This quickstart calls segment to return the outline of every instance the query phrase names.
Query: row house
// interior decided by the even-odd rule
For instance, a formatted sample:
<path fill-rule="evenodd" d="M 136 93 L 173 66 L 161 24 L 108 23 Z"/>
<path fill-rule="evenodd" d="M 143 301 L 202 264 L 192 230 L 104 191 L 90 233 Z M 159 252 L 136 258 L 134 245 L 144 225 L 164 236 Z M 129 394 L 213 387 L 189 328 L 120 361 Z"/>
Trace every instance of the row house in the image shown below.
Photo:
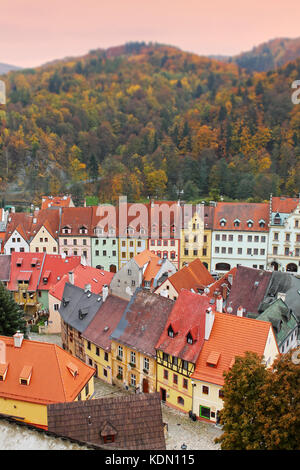
<path fill-rule="evenodd" d="M 86 359 L 82 334 L 86 328 L 93 319 L 102 303 L 102 297 L 98 294 L 94 294 L 88 289 L 82 289 L 70 283 L 66 283 L 64 288 L 63 297 L 59 309 L 59 313 L 61 317 L 61 336 L 63 348 L 82 361 L 86 363 Z"/>
<path fill-rule="evenodd" d="M 209 337 L 212 325 L 213 317 L 213 310 L 210 304 L 208 297 L 193 293 L 187 290 L 181 290 L 167 321 L 160 337 L 156 345 L 157 363 L 157 390 L 160 394 L 162 402 L 169 406 L 184 412 L 188 412 L 192 409 L 193 397 L 193 390 L 191 382 L 191 377 L 194 372 L 197 360 L 204 343 Z"/>
<path fill-rule="evenodd" d="M 261 269 L 265 269 L 267 264 L 269 221 L 269 207 L 267 203 L 227 203 L 221 202 L 216 204 L 214 211 L 214 216 L 211 252 L 211 270 L 220 273 L 227 271 L 236 266 L 241 265 Z"/>
<path fill-rule="evenodd" d="M 111 334 L 111 340 L 112 374 L 113 382 L 120 386 L 144 393 L 154 393 L 156 389 L 157 372 L 156 353 L 155 346 L 164 328 L 173 307 L 173 301 L 153 294 L 144 289 L 138 289 L 126 307 L 118 324 Z"/>
<path fill-rule="evenodd" d="M 87 290 L 94 294 L 101 295 L 103 294 L 103 289 L 108 288 L 114 275 L 113 273 L 105 271 L 99 269 L 84 265 L 79 262 L 73 268 L 71 263 L 69 269 L 63 276 L 59 276 L 56 283 L 51 286 L 49 290 L 49 315 L 47 329 L 47 333 L 52 333 L 61 334 L 61 318 L 59 312 L 64 293 L 65 284 L 68 283 L 76 286 L 79 288 Z M 71 259 L 77 259 L 77 257 L 72 257 Z"/>
<path fill-rule="evenodd" d="M 191 410 L 192 414 L 197 419 L 219 423 L 220 412 L 223 407 L 223 397 L 224 373 L 228 372 L 234 364 L 237 357 L 241 357 L 248 351 L 256 353 L 262 358 L 262 362 L 269 368 L 279 354 L 279 352 L 272 325 L 269 321 L 260 321 L 252 319 L 215 311 L 213 314 L 210 337 L 204 341 L 203 346 L 197 358 L 194 370 L 190 376 L 193 398 Z"/>
<path fill-rule="evenodd" d="M 30 233 L 29 251 L 33 253 L 43 252 L 50 254 L 59 254 L 58 241 L 58 236 L 60 224 L 61 213 L 59 209 L 42 209 L 40 210 L 35 210 L 32 217 L 32 221 Z"/>
<path fill-rule="evenodd" d="M 111 335 L 119 323 L 128 304 L 128 301 L 116 296 L 108 294 L 107 296 L 103 294 L 103 301 L 95 316 L 85 330 L 82 335 L 84 339 L 84 346 L 87 364 L 95 368 L 95 376 L 107 383 L 113 384 L 113 377 L 112 372 L 113 370 L 111 348 Z"/>
<path fill-rule="evenodd" d="M 22 253 L 12 252 L 11 257 L 10 279 L 7 285 L 7 289 L 12 293 L 15 301 L 24 311 L 25 318 L 29 323 L 33 323 L 37 317 L 38 313 L 41 308 L 38 297 L 38 288 L 41 278 L 43 270 L 43 266 L 46 254 L 44 253 Z"/>
<path fill-rule="evenodd" d="M 115 273 L 119 270 L 119 250 L 117 214 L 114 206 L 109 205 L 92 206 L 92 227 L 93 233 L 91 241 L 91 266 L 94 267 Z"/>
<path fill-rule="evenodd" d="M 270 223 L 269 234 L 268 257 L 268 267 L 271 269 L 291 272 L 296 273 L 300 272 L 300 198 L 274 197 L 270 196 Z"/>
<path fill-rule="evenodd" d="M 183 211 L 183 228 L 181 233 L 180 254 L 180 266 L 182 267 L 197 259 L 201 260 L 208 270 L 210 270 L 210 262 L 212 223 L 213 221 L 214 203 L 211 202 L 208 207 L 203 204 L 195 206 L 196 205 L 187 205 Z"/>
<path fill-rule="evenodd" d="M 166 258 L 161 259 L 148 250 L 145 250 L 130 260 L 115 274 L 110 286 L 111 293 L 125 299 L 129 300 L 137 288 L 144 287 L 152 291 L 161 284 L 162 284 L 165 279 L 175 273 L 176 269 L 174 265 Z"/>
<path fill-rule="evenodd" d="M 132 258 L 143 251 L 148 247 L 148 216 L 147 205 L 143 204 L 128 204 L 121 199 L 119 205 L 116 209 L 118 224 L 118 239 L 119 247 L 118 245 L 119 257 L 119 270 Z"/>
<path fill-rule="evenodd" d="M 4 253 L 8 255 L 14 252 L 26 253 L 30 251 L 30 247 L 29 247 L 31 235 L 32 215 L 25 213 L 10 213 L 8 217 L 6 231 L 6 235 L 4 241 Z"/>
<path fill-rule="evenodd" d="M 182 213 L 183 209 L 179 201 L 151 201 L 151 203 L 147 206 L 149 219 L 149 229 L 148 246 L 152 253 L 161 258 L 165 258 L 171 261 L 178 270 L 180 266 L 180 248 L 183 219 Z"/>
<path fill-rule="evenodd" d="M 59 251 L 61 255 L 63 253 L 67 256 L 80 256 L 85 258 L 87 265 L 91 266 L 91 236 L 93 235 L 92 224 L 92 215 L 93 211 L 92 207 L 67 207 L 62 210 L 60 230 L 59 231 Z"/>
<path fill-rule="evenodd" d="M 187 265 L 182 267 L 180 270 L 168 277 L 161 285 L 156 288 L 155 293 L 175 300 L 177 299 L 180 292 L 183 289 L 189 290 L 196 293 L 203 293 L 205 288 L 214 282 L 214 279 L 198 257 Z"/>
<path fill-rule="evenodd" d="M 94 392 L 94 369 L 72 356 L 55 344 L 29 340 L 25 339 L 22 333 L 17 332 L 13 337 L 0 336 L 0 413 L 4 416 L 48 430 L 47 406 L 56 403 L 63 403 L 91 399 Z"/>

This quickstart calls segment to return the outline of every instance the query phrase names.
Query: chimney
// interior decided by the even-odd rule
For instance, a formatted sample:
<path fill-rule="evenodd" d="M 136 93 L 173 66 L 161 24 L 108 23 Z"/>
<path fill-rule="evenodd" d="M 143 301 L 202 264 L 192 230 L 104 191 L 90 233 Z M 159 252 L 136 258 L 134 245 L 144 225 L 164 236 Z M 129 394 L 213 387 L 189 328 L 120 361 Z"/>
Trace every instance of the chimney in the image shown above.
<path fill-rule="evenodd" d="M 219 295 L 218 296 L 216 300 L 216 311 L 222 313 L 223 311 L 223 298 L 221 294 Z"/>
<path fill-rule="evenodd" d="M 74 273 L 75 272 L 71 271 L 68 273 L 69 277 L 69 283 L 73 285 L 74 285 Z"/>
<path fill-rule="evenodd" d="M 6 345 L 4 341 L 0 341 L 0 364 L 6 364 Z"/>
<path fill-rule="evenodd" d="M 23 342 L 24 334 L 19 331 L 18 331 L 17 331 L 14 336 L 13 334 L 14 342 L 14 346 L 17 348 L 21 348 L 22 342 Z"/>
<path fill-rule="evenodd" d="M 102 293 L 102 297 L 104 303 L 108 295 L 108 286 L 106 283 L 104 286 L 103 284 Z"/>
<path fill-rule="evenodd" d="M 212 312 L 212 308 L 210 307 L 208 307 L 207 311 L 206 309 L 205 324 L 205 340 L 208 340 L 210 336 L 211 331 L 213 326 L 215 316 L 214 315 Z"/>
<path fill-rule="evenodd" d="M 242 306 L 240 306 L 237 310 L 237 316 L 242 317 L 243 317 L 243 310 L 244 310 Z"/>

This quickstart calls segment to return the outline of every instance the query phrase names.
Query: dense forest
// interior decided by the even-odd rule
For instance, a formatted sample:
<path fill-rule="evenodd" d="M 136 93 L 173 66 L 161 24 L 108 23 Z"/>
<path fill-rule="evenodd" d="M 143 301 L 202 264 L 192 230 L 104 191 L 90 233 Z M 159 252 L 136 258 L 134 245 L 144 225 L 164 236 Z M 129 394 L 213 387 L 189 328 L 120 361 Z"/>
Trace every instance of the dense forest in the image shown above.
<path fill-rule="evenodd" d="M 300 106 L 292 103 L 292 82 L 300 78 L 300 59 L 269 72 L 249 72 L 235 64 L 218 61 L 184 52 L 176 48 L 156 44 L 130 43 L 117 48 L 91 51 L 84 57 L 63 60 L 38 68 L 10 72 L 4 78 L 7 89 L 7 106 L 1 110 L 0 159 L 0 197 L 5 201 L 13 192 L 25 199 L 39 201 L 41 194 L 57 194 L 68 191 L 78 200 L 85 194 L 98 196 L 100 201 L 115 201 L 120 194 L 126 194 L 131 201 L 143 200 L 148 197 L 196 201 L 206 198 L 233 200 L 261 201 L 269 198 L 270 193 L 292 195 L 300 192 Z"/>

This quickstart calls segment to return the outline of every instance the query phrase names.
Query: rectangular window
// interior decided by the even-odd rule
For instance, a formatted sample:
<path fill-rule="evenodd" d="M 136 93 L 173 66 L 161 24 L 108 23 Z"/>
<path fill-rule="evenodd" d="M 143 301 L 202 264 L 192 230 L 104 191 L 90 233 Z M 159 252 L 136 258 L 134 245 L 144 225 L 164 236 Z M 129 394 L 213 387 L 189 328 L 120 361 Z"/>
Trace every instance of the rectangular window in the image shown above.
<path fill-rule="evenodd" d="M 104 360 L 107 361 L 108 361 L 108 354 L 106 351 L 104 354 Z"/>
<path fill-rule="evenodd" d="M 215 247 L 215 253 L 219 253 L 219 247 Z"/>
<path fill-rule="evenodd" d="M 259 236 L 254 236 L 254 242 L 257 242 L 255 243 L 259 242 Z"/>
<path fill-rule="evenodd" d="M 209 393 L 209 387 L 207 386 L 202 386 L 202 393 L 208 395 Z"/>
<path fill-rule="evenodd" d="M 176 385 L 178 385 L 178 375 L 177 374 L 173 374 L 173 383 Z"/>
<path fill-rule="evenodd" d="M 136 376 L 133 374 L 131 374 L 131 380 L 130 382 L 131 386 L 135 387 L 136 385 Z"/>
<path fill-rule="evenodd" d="M 188 381 L 185 377 L 183 380 L 183 388 L 188 389 Z"/>
<path fill-rule="evenodd" d="M 264 243 L 266 242 L 266 237 L 264 236 L 261 237 L 261 242 Z"/>
<path fill-rule="evenodd" d="M 238 235 L 238 241 L 241 242 L 243 241 L 243 235 Z"/>
<path fill-rule="evenodd" d="M 99 356 L 100 356 L 100 354 L 99 347 L 96 347 L 96 355 Z"/>
<path fill-rule="evenodd" d="M 118 346 L 118 356 L 119 358 L 123 358 L 123 350 L 122 346 Z"/>
<path fill-rule="evenodd" d="M 248 239 L 247 237 L 248 242 L 252 242 L 252 236 L 250 235 L 248 235 Z"/>
<path fill-rule="evenodd" d="M 130 354 L 130 363 L 135 365 L 136 363 L 136 356 L 135 352 L 131 351 Z"/>
<path fill-rule="evenodd" d="M 222 234 L 222 241 L 226 241 L 227 239 L 227 235 L 226 234 Z"/>
<path fill-rule="evenodd" d="M 265 249 L 261 249 L 260 251 L 260 255 L 265 255 Z"/>
<path fill-rule="evenodd" d="M 219 241 L 220 239 L 220 235 L 218 234 L 215 235 L 215 240 Z"/>
<path fill-rule="evenodd" d="M 168 371 L 165 369 L 164 368 L 163 377 L 165 380 L 168 380 Z"/>
<path fill-rule="evenodd" d="M 149 367 L 150 365 L 149 360 L 150 359 L 145 357 L 144 360 L 144 366 L 143 368 L 147 371 L 149 371 Z"/>
<path fill-rule="evenodd" d="M 231 234 L 232 235 L 228 235 L 228 241 L 233 241 L 233 235 Z"/>
<path fill-rule="evenodd" d="M 117 378 L 120 380 L 124 379 L 123 378 L 123 368 L 120 366 L 118 366 L 118 374 Z"/>
<path fill-rule="evenodd" d="M 222 247 L 221 250 L 222 254 L 226 254 L 226 247 Z"/>

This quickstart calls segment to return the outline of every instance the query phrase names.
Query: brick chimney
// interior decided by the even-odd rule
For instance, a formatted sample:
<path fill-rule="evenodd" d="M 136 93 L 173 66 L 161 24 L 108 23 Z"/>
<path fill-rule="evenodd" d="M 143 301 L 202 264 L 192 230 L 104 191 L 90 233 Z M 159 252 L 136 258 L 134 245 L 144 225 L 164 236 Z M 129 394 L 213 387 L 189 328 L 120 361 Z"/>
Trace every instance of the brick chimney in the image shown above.
<path fill-rule="evenodd" d="M 24 338 L 24 334 L 19 331 L 18 331 L 13 335 L 14 341 L 14 346 L 17 348 L 21 348 L 22 343 Z"/>

